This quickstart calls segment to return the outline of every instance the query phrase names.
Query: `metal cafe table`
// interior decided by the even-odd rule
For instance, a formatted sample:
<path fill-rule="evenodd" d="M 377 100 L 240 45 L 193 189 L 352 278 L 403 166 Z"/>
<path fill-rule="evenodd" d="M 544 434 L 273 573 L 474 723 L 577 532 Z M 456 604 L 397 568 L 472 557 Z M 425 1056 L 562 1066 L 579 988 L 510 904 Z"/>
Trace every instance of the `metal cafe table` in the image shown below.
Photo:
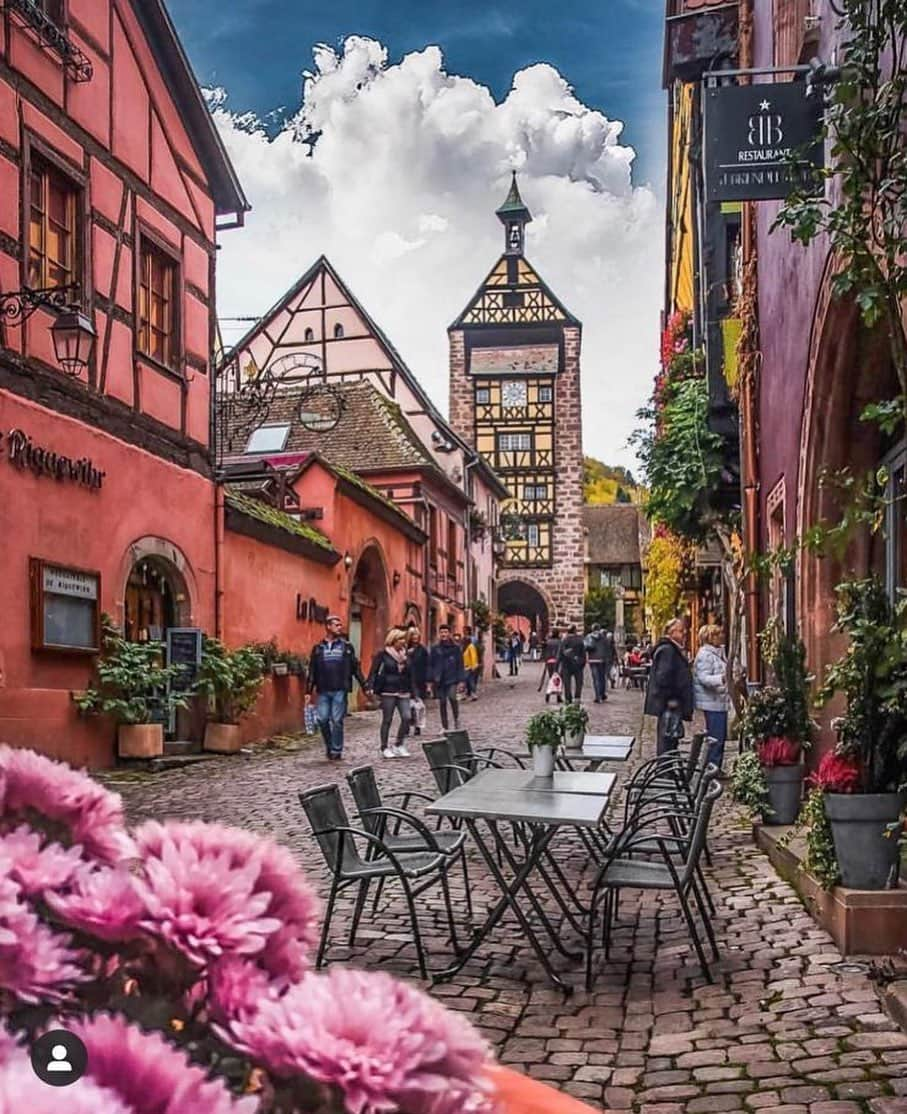
<path fill-rule="evenodd" d="M 452 977 L 470 961 L 509 909 L 513 913 L 552 983 L 569 994 L 573 989 L 553 970 L 547 953 L 552 946 L 568 959 L 579 960 L 582 954 L 569 951 L 562 943 L 558 929 L 551 923 L 533 886 L 541 886 L 553 897 L 567 921 L 582 939 L 586 931 L 570 907 L 571 900 L 578 906 L 573 895 L 562 893 L 552 875 L 552 867 L 563 887 L 568 885 L 547 851 L 559 828 L 574 828 L 591 835 L 598 831 L 606 813 L 616 778 L 614 774 L 582 773 L 557 770 L 551 779 L 536 778 L 530 770 L 486 770 L 424 808 L 427 814 L 463 821 L 501 892 L 501 896 L 473 937 L 472 943 L 440 977 Z M 516 824 L 524 834 L 525 857 L 518 858 L 501 828 Z M 534 913 L 541 929 L 536 929 L 529 916 Z M 550 945 L 540 939 L 540 931 L 548 936 Z M 483 821 L 487 834 L 480 829 L 479 821 Z"/>
<path fill-rule="evenodd" d="M 575 764 L 584 764 L 589 771 L 597 771 L 605 761 L 626 761 L 632 753 L 637 739 L 633 736 L 586 736 L 586 742 L 595 746 L 595 753 L 587 753 L 580 747 L 561 747 L 556 754 L 557 765 L 562 770 L 573 770 Z M 531 760 L 531 752 L 526 748 L 514 754 L 522 761 Z"/>

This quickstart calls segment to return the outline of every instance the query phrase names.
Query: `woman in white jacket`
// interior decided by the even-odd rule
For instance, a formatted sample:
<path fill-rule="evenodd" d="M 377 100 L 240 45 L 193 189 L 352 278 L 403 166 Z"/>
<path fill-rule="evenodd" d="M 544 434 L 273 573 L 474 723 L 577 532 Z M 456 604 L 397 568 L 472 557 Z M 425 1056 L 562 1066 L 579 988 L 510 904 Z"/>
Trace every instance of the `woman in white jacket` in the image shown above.
<path fill-rule="evenodd" d="M 722 769 L 725 744 L 727 738 L 729 698 L 727 679 L 727 662 L 723 644 L 723 631 L 719 625 L 708 625 L 701 628 L 699 638 L 700 647 L 695 659 L 693 673 L 695 706 L 704 712 L 707 735 L 714 740 L 709 747 L 707 760 Z"/>

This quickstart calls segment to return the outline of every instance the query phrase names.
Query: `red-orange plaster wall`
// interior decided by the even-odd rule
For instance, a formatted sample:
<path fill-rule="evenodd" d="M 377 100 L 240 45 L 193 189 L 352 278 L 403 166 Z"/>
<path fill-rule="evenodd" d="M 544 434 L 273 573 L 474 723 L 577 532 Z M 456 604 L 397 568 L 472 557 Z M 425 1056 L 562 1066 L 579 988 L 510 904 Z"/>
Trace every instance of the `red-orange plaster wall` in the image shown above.
<path fill-rule="evenodd" d="M 101 572 L 102 608 L 122 624 L 125 582 L 132 564 L 129 548 L 142 537 L 161 538 L 185 561 L 189 594 L 186 621 L 209 630 L 213 628 L 215 575 L 213 489 L 211 481 L 64 416 L 5 393 L 0 395 L 0 520 L 0 592 L 4 622 L 0 626 L 0 741 L 35 747 L 79 765 L 102 766 L 113 763 L 115 734 L 110 724 L 79 719 L 71 702 L 71 692 L 85 687 L 91 673 L 91 659 L 32 651 L 29 606 L 29 556 Z M 38 445 L 73 458 L 87 457 L 105 474 L 100 491 L 19 470 L 8 461 L 7 438 L 13 429 L 21 429 Z"/>

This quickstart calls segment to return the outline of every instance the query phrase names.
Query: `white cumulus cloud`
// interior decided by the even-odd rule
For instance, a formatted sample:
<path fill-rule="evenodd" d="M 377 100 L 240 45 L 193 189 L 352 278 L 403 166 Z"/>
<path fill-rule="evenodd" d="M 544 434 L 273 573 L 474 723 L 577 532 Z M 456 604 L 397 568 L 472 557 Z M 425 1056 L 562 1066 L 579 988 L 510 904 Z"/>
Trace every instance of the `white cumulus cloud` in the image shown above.
<path fill-rule="evenodd" d="M 493 213 L 508 190 L 511 169 L 518 169 L 521 194 L 535 217 L 528 229 L 526 255 L 566 306 L 582 320 L 585 451 L 613 463 L 635 464 L 625 441 L 634 424 L 634 413 L 648 392 L 657 360 L 663 233 L 656 197 L 650 188 L 634 186 L 631 175 L 634 151 L 621 143 L 622 124 L 580 103 L 563 75 L 544 63 L 516 73 L 509 93 L 500 104 L 481 83 L 446 72 L 441 49 L 431 45 L 390 66 L 385 47 L 375 40 L 352 36 L 337 49 L 321 44 L 314 49 L 314 68 L 304 75 L 302 107 L 274 136 L 255 117 L 230 113 L 228 96 L 218 89 L 210 96 L 215 118 L 253 207 L 244 230 L 224 234 L 219 259 L 219 311 L 223 317 L 261 314 L 324 252 L 386 332 L 442 410 L 447 410 L 447 330 L 503 250 L 503 230 Z M 242 327 L 226 327 L 225 342 L 237 339 Z"/>

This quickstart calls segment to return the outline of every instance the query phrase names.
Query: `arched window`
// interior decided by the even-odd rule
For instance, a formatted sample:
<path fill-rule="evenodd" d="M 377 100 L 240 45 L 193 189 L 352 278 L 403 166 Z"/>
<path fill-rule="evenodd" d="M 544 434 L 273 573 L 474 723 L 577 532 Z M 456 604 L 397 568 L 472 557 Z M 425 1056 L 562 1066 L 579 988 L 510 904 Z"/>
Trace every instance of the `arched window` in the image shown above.
<path fill-rule="evenodd" d="M 344 328 L 341 323 L 337 323 L 334 327 L 333 334 L 335 339 L 340 339 L 344 337 Z"/>
<path fill-rule="evenodd" d="M 304 342 L 310 342 L 314 341 L 314 330 L 310 327 L 306 327 L 304 334 Z"/>

